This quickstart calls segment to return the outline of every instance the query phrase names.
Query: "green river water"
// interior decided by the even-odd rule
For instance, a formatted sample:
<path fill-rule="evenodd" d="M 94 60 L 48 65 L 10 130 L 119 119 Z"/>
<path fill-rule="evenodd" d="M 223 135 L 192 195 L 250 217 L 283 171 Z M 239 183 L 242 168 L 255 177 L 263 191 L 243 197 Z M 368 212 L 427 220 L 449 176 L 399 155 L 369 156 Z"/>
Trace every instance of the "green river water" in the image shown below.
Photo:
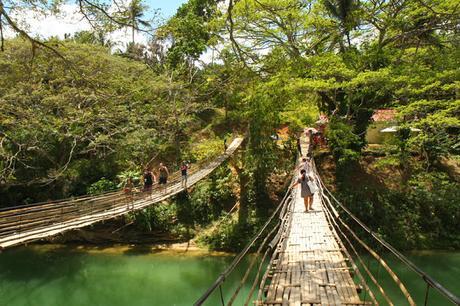
<path fill-rule="evenodd" d="M 0 254 L 0 306 L 86 306 L 151 305 L 191 305 L 208 287 L 233 259 L 231 255 L 175 251 L 152 252 L 146 249 L 133 247 L 113 248 L 86 248 L 50 246 L 32 246 L 10 249 Z M 460 296 L 460 252 L 415 252 L 408 255 L 414 262 L 456 294 Z M 414 274 L 389 259 L 392 266 L 398 273 L 410 289 L 417 302 L 423 300 L 425 287 Z M 224 285 L 223 291 L 235 286 L 244 273 L 248 263 L 246 262 Z M 445 301 L 431 291 L 429 305 L 448 305 Z M 214 294 L 208 305 L 220 305 L 220 297 Z M 241 292 L 241 296 L 246 296 L 249 290 L 247 285 Z M 243 300 L 238 300 L 234 305 L 241 305 Z M 404 305 L 402 298 L 396 305 Z M 228 294 L 224 299 L 228 301 Z"/>

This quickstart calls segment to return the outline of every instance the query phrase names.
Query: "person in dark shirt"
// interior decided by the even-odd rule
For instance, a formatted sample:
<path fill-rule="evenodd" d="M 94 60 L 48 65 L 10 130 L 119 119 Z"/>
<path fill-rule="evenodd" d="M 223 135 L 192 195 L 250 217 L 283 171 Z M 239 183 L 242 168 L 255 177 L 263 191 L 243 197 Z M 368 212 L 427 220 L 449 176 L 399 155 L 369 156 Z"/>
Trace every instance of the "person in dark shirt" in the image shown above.
<path fill-rule="evenodd" d="M 151 192 L 152 190 L 153 183 L 155 182 L 155 177 L 150 167 L 149 167 L 145 169 L 142 177 L 143 187 L 143 191 L 146 192 Z"/>
<path fill-rule="evenodd" d="M 181 172 L 181 185 L 186 188 L 187 186 L 188 173 L 188 169 L 190 168 L 189 164 L 185 161 L 183 161 L 180 168 Z"/>

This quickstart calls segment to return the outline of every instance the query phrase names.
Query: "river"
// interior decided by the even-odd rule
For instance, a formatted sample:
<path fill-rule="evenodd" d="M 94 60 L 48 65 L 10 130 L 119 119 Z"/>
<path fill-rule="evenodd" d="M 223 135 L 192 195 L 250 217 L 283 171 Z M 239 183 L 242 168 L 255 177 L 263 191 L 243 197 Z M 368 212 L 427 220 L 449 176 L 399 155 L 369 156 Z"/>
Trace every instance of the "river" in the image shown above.
<path fill-rule="evenodd" d="M 191 305 L 213 282 L 218 275 L 231 261 L 234 257 L 225 254 L 205 253 L 201 252 L 165 251 L 151 252 L 151 248 L 141 247 L 108 247 L 90 248 L 70 246 L 42 246 L 38 245 L 7 250 L 0 254 L 0 305 L 15 306 L 70 306 L 181 305 Z M 408 254 L 410 258 L 456 294 L 460 296 L 460 252 L 413 252 Z M 392 267 L 400 274 L 418 301 L 423 300 L 424 288 L 415 276 L 402 266 L 392 263 Z M 234 287 L 245 272 L 247 262 L 224 285 L 223 291 L 230 286 Z M 430 305 L 446 305 L 434 295 L 430 293 Z M 220 305 L 220 296 L 213 295 L 209 305 Z M 245 297 L 249 289 L 247 285 L 241 295 Z M 240 299 L 235 305 L 243 304 Z M 227 294 L 224 300 L 229 301 Z"/>

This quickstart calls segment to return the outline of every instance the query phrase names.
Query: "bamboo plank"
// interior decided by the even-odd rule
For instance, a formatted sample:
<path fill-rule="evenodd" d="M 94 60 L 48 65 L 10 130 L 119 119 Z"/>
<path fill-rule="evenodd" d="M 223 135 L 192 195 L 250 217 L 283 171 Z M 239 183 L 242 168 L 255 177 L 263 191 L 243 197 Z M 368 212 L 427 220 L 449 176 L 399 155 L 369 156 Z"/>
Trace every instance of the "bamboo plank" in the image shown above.
<path fill-rule="evenodd" d="M 304 213 L 303 201 L 297 191 L 295 195 L 295 201 L 290 212 L 290 227 L 286 229 L 286 240 L 280 243 L 277 249 L 279 259 L 273 267 L 273 273 L 284 275 L 279 278 L 273 278 L 266 299 L 262 301 L 263 305 L 281 303 L 291 305 L 366 305 L 359 297 L 354 287 L 350 285 L 353 281 L 347 259 L 338 240 L 337 234 L 332 230 L 324 212 L 320 197 L 315 195 L 313 205 L 315 212 Z"/>
<path fill-rule="evenodd" d="M 0 210 L 0 249 L 18 244 L 40 239 L 70 230 L 80 228 L 110 218 L 116 217 L 131 211 L 142 209 L 155 203 L 160 202 L 176 194 L 184 189 L 181 185 L 180 176 L 177 172 L 171 175 L 171 180 L 166 192 L 161 192 L 158 187 L 154 188 L 151 195 L 143 194 L 132 195 L 135 200 L 132 204 L 133 209 L 128 209 L 127 196 L 120 192 L 115 192 L 93 197 L 87 197 L 44 203 L 22 207 L 15 207 L 9 210 Z M 242 142 L 243 138 L 236 138 L 229 146 L 225 153 L 209 163 L 196 170 L 190 172 L 187 187 L 190 187 L 200 180 L 208 175 L 237 149 Z M 68 208 L 72 211 L 67 212 Z"/>

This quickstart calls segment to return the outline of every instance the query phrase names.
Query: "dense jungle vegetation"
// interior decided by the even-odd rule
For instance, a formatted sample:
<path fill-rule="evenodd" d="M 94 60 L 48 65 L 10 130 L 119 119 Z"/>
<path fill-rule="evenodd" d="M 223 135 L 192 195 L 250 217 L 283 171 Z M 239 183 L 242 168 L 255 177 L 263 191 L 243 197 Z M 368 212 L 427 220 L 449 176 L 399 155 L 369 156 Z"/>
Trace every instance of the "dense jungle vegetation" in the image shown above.
<path fill-rule="evenodd" d="M 336 193 L 364 221 L 399 248 L 460 248 L 460 191 L 458 177 L 460 146 L 460 7 L 455 0 L 228 0 L 189 0 L 171 17 L 154 30 L 142 17 L 146 7 L 138 0 L 112 13 L 105 2 L 79 1 L 81 12 L 93 23 L 93 30 L 41 40 L 30 35 L 12 16 L 15 8 L 27 7 L 55 14 L 61 1 L 0 0 L 0 28 L 12 30 L 18 37 L 6 39 L 1 33 L 0 73 L 0 207 L 99 192 L 116 188 L 129 176 L 137 179 L 144 166 L 164 161 L 174 171 L 182 160 L 197 162 L 216 156 L 223 150 L 223 140 L 238 134 L 247 136 L 243 149 L 209 178 L 167 203 L 150 208 L 131 216 L 139 230 L 168 232 L 176 238 L 187 239 L 199 235 L 199 240 L 213 248 L 234 250 L 240 248 L 276 203 L 285 190 L 295 158 L 295 136 L 304 126 L 313 125 L 320 112 L 330 117 L 327 131 L 328 149 L 317 153 L 320 170 Z M 369 154 L 365 135 L 375 109 L 396 108 L 400 127 L 392 143 L 382 146 L 377 154 Z M 120 28 L 150 32 L 149 43 L 141 44 L 134 40 L 122 51 L 108 38 L 111 31 Z M 280 144 L 269 137 L 285 126 L 289 129 Z M 239 209 L 229 217 L 223 217 L 236 203 Z M 420 133 L 410 133 L 410 128 L 420 128 Z M 445 170 L 446 160 L 453 170 Z"/>

